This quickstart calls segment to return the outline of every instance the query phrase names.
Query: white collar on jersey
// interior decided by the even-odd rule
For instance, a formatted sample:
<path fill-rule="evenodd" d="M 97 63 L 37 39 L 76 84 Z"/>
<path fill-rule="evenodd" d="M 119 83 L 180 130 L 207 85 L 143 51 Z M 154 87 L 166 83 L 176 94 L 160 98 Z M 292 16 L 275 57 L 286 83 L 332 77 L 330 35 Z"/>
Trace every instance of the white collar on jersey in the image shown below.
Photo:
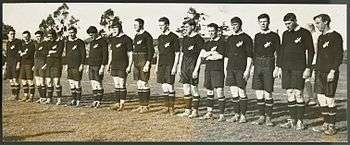
<path fill-rule="evenodd" d="M 193 32 L 189 35 L 187 36 L 192 37 L 193 37 L 197 35 L 199 33 L 195 32 Z"/>
<path fill-rule="evenodd" d="M 301 29 L 301 28 L 298 24 L 294 29 L 294 31 L 297 31 Z M 290 29 L 289 31 L 291 31 Z"/>
<path fill-rule="evenodd" d="M 120 33 L 118 33 L 120 34 L 115 37 L 120 37 L 126 34 L 122 33 L 124 32 Z"/>
<path fill-rule="evenodd" d="M 162 35 L 169 35 L 171 31 L 169 30 L 165 31 L 167 32 L 162 33 Z"/>
<path fill-rule="evenodd" d="M 138 32 L 135 34 L 138 35 L 142 34 L 146 31 L 143 29 Z"/>
<path fill-rule="evenodd" d="M 210 39 L 210 41 L 217 41 L 221 38 L 218 36 L 214 39 Z"/>
<path fill-rule="evenodd" d="M 24 41 L 25 44 L 28 44 L 33 41 L 31 40 L 27 41 L 28 42 Z"/>
<path fill-rule="evenodd" d="M 77 37 L 74 39 L 73 39 L 70 37 L 68 37 L 69 42 L 70 41 L 74 41 L 78 40 L 78 37 Z"/>
<path fill-rule="evenodd" d="M 269 29 L 265 31 L 263 30 L 260 31 L 261 34 L 267 34 L 271 32 L 271 30 Z"/>
<path fill-rule="evenodd" d="M 323 33 L 324 34 L 326 34 L 334 32 L 334 30 L 333 29 L 329 29 L 329 30 Z"/>
<path fill-rule="evenodd" d="M 239 32 L 235 33 L 237 32 L 233 32 L 232 35 L 239 35 L 245 32 L 241 31 L 243 30 L 239 30 Z"/>

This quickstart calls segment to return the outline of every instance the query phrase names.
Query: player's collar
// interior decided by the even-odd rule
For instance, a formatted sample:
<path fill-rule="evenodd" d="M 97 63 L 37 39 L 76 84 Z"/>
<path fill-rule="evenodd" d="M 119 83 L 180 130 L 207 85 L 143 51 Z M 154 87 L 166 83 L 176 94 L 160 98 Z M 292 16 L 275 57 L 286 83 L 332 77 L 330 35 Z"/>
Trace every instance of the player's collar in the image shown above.
<path fill-rule="evenodd" d="M 271 32 L 271 30 L 269 29 L 265 31 L 263 30 L 260 31 L 262 35 L 263 34 L 267 34 Z"/>
<path fill-rule="evenodd" d="M 187 36 L 189 37 L 193 37 L 197 35 L 199 33 L 195 32 L 193 32 L 189 35 Z"/>
<path fill-rule="evenodd" d="M 126 34 L 123 33 L 120 33 L 115 37 L 120 37 Z"/>
<path fill-rule="evenodd" d="M 221 38 L 218 36 L 214 39 L 210 39 L 210 41 L 217 41 Z"/>
<path fill-rule="evenodd" d="M 239 35 L 243 33 L 244 33 L 241 29 L 240 31 L 236 33 L 237 32 L 233 32 L 232 36 L 233 35 Z"/>
<path fill-rule="evenodd" d="M 164 33 L 161 34 L 163 35 L 169 35 L 171 31 L 169 30 L 168 30 Z"/>
<path fill-rule="evenodd" d="M 31 40 L 27 41 L 29 42 L 23 41 L 26 45 L 27 44 L 31 43 Z"/>
<path fill-rule="evenodd" d="M 146 31 L 143 29 L 138 32 L 137 31 L 137 35 L 138 35 L 142 34 Z"/>
<path fill-rule="evenodd" d="M 332 29 L 327 30 L 329 31 L 324 32 L 324 35 L 330 33 L 334 32 L 334 30 Z"/>
<path fill-rule="evenodd" d="M 73 39 L 69 37 L 68 36 L 69 41 L 74 41 L 78 40 L 78 37 L 77 37 L 74 39 Z"/>
<path fill-rule="evenodd" d="M 298 25 L 292 30 L 289 31 L 297 31 L 301 29 L 302 28 Z"/>

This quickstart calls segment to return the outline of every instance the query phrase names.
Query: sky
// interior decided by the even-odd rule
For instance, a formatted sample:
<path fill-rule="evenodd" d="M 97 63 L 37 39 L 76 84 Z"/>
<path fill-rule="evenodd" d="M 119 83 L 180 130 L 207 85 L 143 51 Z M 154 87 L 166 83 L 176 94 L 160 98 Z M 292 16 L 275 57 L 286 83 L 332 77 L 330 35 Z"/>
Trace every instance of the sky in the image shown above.
<path fill-rule="evenodd" d="M 78 32 L 78 37 L 83 39 L 87 38 L 86 29 L 92 25 L 99 27 L 100 18 L 104 11 L 111 8 L 123 23 L 124 32 L 133 38 L 135 33 L 133 27 L 134 19 L 139 17 L 145 20 L 145 29 L 156 39 L 159 35 L 158 18 L 165 16 L 170 19 L 170 28 L 174 30 L 181 25 L 189 7 L 195 8 L 198 12 L 207 14 L 205 23 L 209 23 L 213 22 L 219 24 L 226 22 L 226 25 L 232 17 L 237 16 L 241 18 L 243 22 L 243 30 L 252 37 L 259 31 L 257 20 L 257 16 L 263 13 L 269 14 L 271 19 L 270 29 L 274 31 L 278 29 L 280 34 L 286 29 L 283 20 L 284 15 L 290 12 L 295 13 L 299 24 L 304 27 L 309 23 L 313 23 L 313 17 L 321 13 L 327 13 L 331 18 L 331 28 L 337 31 L 343 36 L 344 44 L 344 49 L 348 48 L 345 40 L 347 40 L 347 28 L 346 5 L 336 4 L 213 4 L 171 3 L 66 3 L 70 9 L 71 15 L 80 20 Z M 61 3 L 13 3 L 9 4 L 3 3 L 3 22 L 12 26 L 19 32 L 28 30 L 33 33 L 37 30 L 41 20 L 45 18 L 63 4 Z"/>

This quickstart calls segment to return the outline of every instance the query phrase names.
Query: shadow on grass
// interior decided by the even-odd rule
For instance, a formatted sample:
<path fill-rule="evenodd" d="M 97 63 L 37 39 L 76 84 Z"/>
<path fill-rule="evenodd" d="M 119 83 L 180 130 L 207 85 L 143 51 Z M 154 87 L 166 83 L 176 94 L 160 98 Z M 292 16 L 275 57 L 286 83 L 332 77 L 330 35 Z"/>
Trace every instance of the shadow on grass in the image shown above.
<path fill-rule="evenodd" d="M 68 133 L 72 133 L 75 131 L 48 131 L 50 132 L 45 132 L 34 134 L 29 135 L 17 136 L 4 136 L 3 140 L 6 142 L 7 140 L 7 142 L 16 141 L 21 141 L 26 139 L 29 138 L 41 136 L 55 134 Z"/>

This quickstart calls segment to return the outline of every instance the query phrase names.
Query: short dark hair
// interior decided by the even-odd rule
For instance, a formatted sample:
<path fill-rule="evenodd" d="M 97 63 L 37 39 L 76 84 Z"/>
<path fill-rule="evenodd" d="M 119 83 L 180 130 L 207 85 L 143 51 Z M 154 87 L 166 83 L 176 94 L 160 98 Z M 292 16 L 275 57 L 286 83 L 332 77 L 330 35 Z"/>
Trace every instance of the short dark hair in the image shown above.
<path fill-rule="evenodd" d="M 144 25 L 144 20 L 140 18 L 136 18 L 135 21 L 137 21 L 140 25 L 142 28 Z"/>
<path fill-rule="evenodd" d="M 240 23 L 238 24 L 242 25 L 242 20 L 238 17 L 234 17 L 231 19 L 231 23 Z"/>
<path fill-rule="evenodd" d="M 96 27 L 94 26 L 90 26 L 87 30 L 86 32 L 89 34 L 92 33 L 98 33 L 98 31 Z"/>
<path fill-rule="evenodd" d="M 325 14 L 320 14 L 316 16 L 312 19 L 315 20 L 317 18 L 322 18 L 320 19 L 324 22 L 328 21 L 327 25 L 329 26 L 329 25 L 331 21 L 331 19 L 329 15 Z"/>
<path fill-rule="evenodd" d="M 76 28 L 72 26 L 67 29 L 69 30 L 73 30 L 76 34 L 77 32 L 77 28 Z"/>
<path fill-rule="evenodd" d="M 157 21 L 162 22 L 163 22 L 167 25 L 171 24 L 170 23 L 168 18 L 166 17 L 162 17 Z"/>
<path fill-rule="evenodd" d="M 220 27 L 218 25 L 214 23 L 211 23 L 206 26 L 208 27 L 212 27 L 216 30 L 214 31 L 218 31 L 218 27 Z"/>
<path fill-rule="evenodd" d="M 31 35 L 29 31 L 25 31 L 21 34 L 28 34 L 30 36 Z"/>
<path fill-rule="evenodd" d="M 296 21 L 296 15 L 293 13 L 288 13 L 284 16 L 283 21 Z"/>
<path fill-rule="evenodd" d="M 7 34 L 12 31 L 15 32 L 16 32 L 14 28 L 10 28 L 7 33 Z"/>
<path fill-rule="evenodd" d="M 191 26 L 196 26 L 196 22 L 193 20 L 191 19 L 183 22 L 184 25 L 187 24 Z"/>
<path fill-rule="evenodd" d="M 44 34 L 44 32 L 40 30 L 39 30 L 35 32 L 35 35 L 39 34 L 39 35 L 43 36 Z"/>
<path fill-rule="evenodd" d="M 265 14 L 262 14 L 258 16 L 258 20 L 265 18 L 269 21 L 267 22 L 270 22 L 270 18 L 268 14 L 264 13 Z"/>

